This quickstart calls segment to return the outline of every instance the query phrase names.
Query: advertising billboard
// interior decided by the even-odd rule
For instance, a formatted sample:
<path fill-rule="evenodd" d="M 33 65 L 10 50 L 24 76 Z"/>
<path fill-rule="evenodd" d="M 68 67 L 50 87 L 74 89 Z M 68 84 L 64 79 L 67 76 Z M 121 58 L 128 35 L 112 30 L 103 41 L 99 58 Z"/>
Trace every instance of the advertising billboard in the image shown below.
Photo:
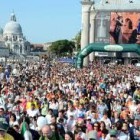
<path fill-rule="evenodd" d="M 109 30 L 110 28 L 110 12 L 98 12 L 95 19 L 95 42 L 102 43 L 108 43 L 110 42 L 109 38 L 110 38 Z"/>
<path fill-rule="evenodd" d="M 111 12 L 110 19 L 110 31 L 109 29 L 110 37 L 110 44 L 133 44 L 137 42 L 137 37 L 140 33 L 140 13 L 136 12 Z"/>

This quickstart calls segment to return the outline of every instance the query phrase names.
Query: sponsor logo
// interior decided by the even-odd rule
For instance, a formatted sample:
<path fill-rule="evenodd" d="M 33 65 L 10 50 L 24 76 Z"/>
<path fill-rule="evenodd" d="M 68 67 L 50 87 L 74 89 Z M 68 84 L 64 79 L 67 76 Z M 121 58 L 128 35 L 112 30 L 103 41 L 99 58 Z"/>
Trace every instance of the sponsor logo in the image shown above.
<path fill-rule="evenodd" d="M 115 52 L 124 50 L 123 49 L 123 47 L 119 45 L 107 45 L 103 47 L 105 48 L 104 49 L 107 51 L 109 51 L 113 52 L 114 51 Z"/>

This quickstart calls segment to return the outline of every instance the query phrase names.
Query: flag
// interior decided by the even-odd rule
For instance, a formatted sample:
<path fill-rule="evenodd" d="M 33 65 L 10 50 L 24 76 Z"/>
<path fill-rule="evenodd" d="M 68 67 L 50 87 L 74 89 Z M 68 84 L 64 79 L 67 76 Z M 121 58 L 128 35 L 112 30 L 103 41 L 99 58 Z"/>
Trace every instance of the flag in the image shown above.
<path fill-rule="evenodd" d="M 26 131 L 27 129 L 28 131 L 28 126 L 26 122 L 25 121 L 22 123 L 21 134 L 23 135 L 23 137 Z"/>

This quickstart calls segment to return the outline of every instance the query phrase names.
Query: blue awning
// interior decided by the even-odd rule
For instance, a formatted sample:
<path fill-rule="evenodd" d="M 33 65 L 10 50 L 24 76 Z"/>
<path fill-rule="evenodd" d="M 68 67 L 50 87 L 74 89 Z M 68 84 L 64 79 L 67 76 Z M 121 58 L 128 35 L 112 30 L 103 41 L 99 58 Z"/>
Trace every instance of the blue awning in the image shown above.
<path fill-rule="evenodd" d="M 69 58 L 60 58 L 59 57 L 58 62 L 65 63 L 70 63 L 74 64 L 75 63 L 75 59 Z"/>

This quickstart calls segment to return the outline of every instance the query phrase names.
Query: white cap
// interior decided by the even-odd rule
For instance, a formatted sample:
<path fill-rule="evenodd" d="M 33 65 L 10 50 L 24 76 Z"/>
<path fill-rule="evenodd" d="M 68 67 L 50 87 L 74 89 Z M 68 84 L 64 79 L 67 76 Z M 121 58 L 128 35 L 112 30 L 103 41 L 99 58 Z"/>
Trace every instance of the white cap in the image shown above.
<path fill-rule="evenodd" d="M 134 101 L 133 99 L 133 103 L 136 103 L 135 99 Z"/>
<path fill-rule="evenodd" d="M 41 130 L 43 127 L 44 126 L 47 124 L 48 124 L 47 118 L 46 118 L 42 116 L 40 116 L 39 118 L 38 116 L 37 123 L 38 130 Z"/>
<path fill-rule="evenodd" d="M 89 116 L 88 115 L 86 119 L 87 119 L 87 120 L 92 118 Z"/>
<path fill-rule="evenodd" d="M 69 116 L 74 116 L 74 114 L 73 113 L 69 113 Z"/>
<path fill-rule="evenodd" d="M 132 99 L 132 97 L 130 96 L 128 96 L 128 99 Z"/>
<path fill-rule="evenodd" d="M 19 127 L 19 124 L 16 120 L 13 124 L 13 126 L 18 125 Z"/>
<path fill-rule="evenodd" d="M 5 107 L 1 105 L 0 104 L 0 107 L 2 110 L 3 108 L 5 112 Z"/>

